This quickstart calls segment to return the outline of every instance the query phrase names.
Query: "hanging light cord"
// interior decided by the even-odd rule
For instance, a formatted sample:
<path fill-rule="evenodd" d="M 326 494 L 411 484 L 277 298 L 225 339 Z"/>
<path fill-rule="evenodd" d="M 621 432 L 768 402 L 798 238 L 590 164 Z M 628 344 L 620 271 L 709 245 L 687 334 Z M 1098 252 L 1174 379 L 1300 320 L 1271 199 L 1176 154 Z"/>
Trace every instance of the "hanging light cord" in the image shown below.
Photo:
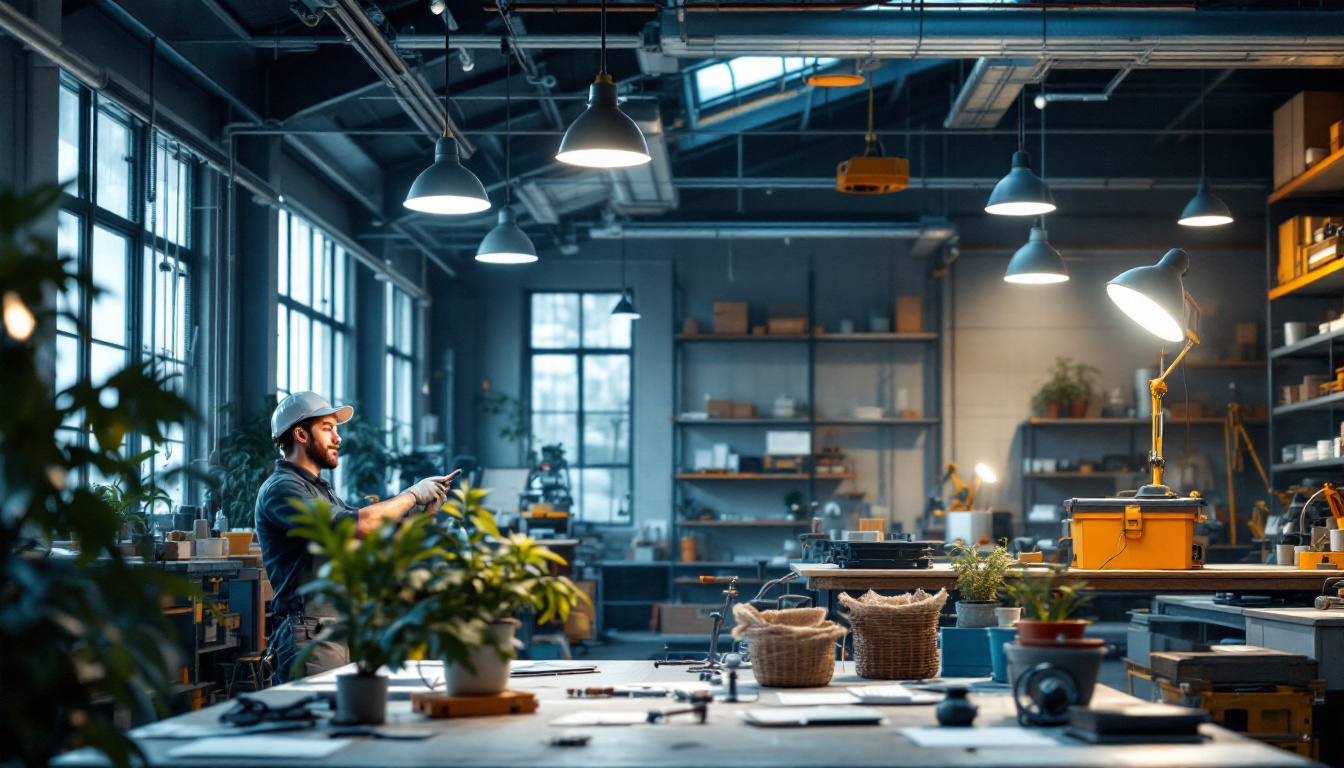
<path fill-rule="evenodd" d="M 607 74 L 606 49 L 607 27 L 607 4 L 606 0 L 602 0 L 601 4 L 600 25 L 600 74 Z"/>
<path fill-rule="evenodd" d="M 1048 106 L 1048 101 L 1043 100 L 1043 105 L 1041 109 L 1040 130 L 1041 134 L 1040 141 L 1040 179 L 1044 185 L 1046 177 L 1045 169 L 1046 115 L 1046 109 Z M 1043 212 L 1039 218 L 1039 226 L 1043 231 L 1045 228 L 1045 215 Z M 1041 95 L 1044 96 L 1046 88 L 1043 76 L 1041 83 Z"/>
<path fill-rule="evenodd" d="M 512 56 L 511 55 L 509 38 L 505 36 L 502 40 L 502 51 L 504 55 L 506 67 L 505 79 L 506 101 L 506 116 L 505 159 L 506 163 L 505 184 L 505 207 L 509 205 L 511 201 L 511 69 Z"/>
<path fill-rule="evenodd" d="M 451 138 L 450 93 L 451 69 L 451 62 L 450 41 L 451 27 L 448 10 L 445 5 L 443 16 L 445 27 L 444 43 L 445 59 L 445 76 L 444 105 L 445 109 L 444 138 Z"/>
<path fill-rule="evenodd" d="M 1025 93 L 1026 89 L 1025 87 L 1020 91 L 1019 100 L 1019 119 L 1018 152 L 1025 151 L 1025 120 L 1026 116 L 1025 103 Z M 908 108 L 907 110 L 907 124 L 908 122 Z"/>
<path fill-rule="evenodd" d="M 1200 140 L 1201 144 L 1200 153 L 1200 177 L 1202 182 L 1206 174 L 1205 125 L 1205 100 L 1206 96 L 1204 87 L 1205 69 L 1200 69 Z"/>
<path fill-rule="evenodd" d="M 865 74 L 868 86 L 868 115 L 867 132 L 865 135 L 865 148 L 864 157 L 868 156 L 876 145 L 879 157 L 885 156 L 885 148 L 877 139 L 874 129 L 874 87 L 871 72 Z"/>
<path fill-rule="evenodd" d="M 626 279 L 626 239 L 622 233 L 621 244 L 622 253 L 621 266 L 622 292 L 623 297 L 627 295 L 628 289 Z"/>

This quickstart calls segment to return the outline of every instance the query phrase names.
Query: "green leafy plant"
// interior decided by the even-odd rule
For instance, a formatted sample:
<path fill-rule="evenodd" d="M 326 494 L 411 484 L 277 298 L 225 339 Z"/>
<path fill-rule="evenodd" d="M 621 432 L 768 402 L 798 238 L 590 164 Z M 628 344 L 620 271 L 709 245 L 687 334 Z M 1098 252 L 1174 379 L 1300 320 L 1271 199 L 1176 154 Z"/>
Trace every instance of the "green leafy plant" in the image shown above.
<path fill-rule="evenodd" d="M 964 600 L 976 602 L 990 602 L 998 600 L 999 591 L 1003 588 L 1006 576 L 1013 561 L 1006 551 L 1006 542 L 1001 542 L 987 555 L 982 555 L 973 547 L 962 544 L 956 544 L 950 552 L 953 556 L 952 567 L 957 576 L 956 589 Z"/>
<path fill-rule="evenodd" d="M 1055 566 L 1030 568 L 1020 567 L 1012 570 L 1004 584 L 1005 591 L 1021 605 L 1025 614 L 1034 621 L 1064 621 L 1093 598 L 1085 592 L 1087 585 L 1085 581 L 1062 583 L 1061 578 L 1065 568 Z"/>
<path fill-rule="evenodd" d="M 150 480 L 142 480 L 138 491 L 128 491 L 123 480 L 119 475 L 107 483 L 91 485 L 90 490 L 107 504 L 114 512 L 122 528 L 129 527 L 132 535 L 142 535 L 149 527 L 146 521 L 156 505 L 162 504 L 169 513 L 173 507 L 173 500 L 164 490 Z M 127 460 L 130 464 L 141 465 L 156 455 L 157 451 L 151 449 Z"/>
<path fill-rule="evenodd" d="M 219 455 L 220 464 L 218 471 L 219 494 L 225 515 L 231 527 L 253 527 L 255 523 L 255 502 L 261 485 L 273 470 L 274 462 L 281 457 L 270 433 L 270 415 L 276 407 L 276 398 L 269 395 L 260 411 L 238 423 L 222 440 Z M 219 409 L 233 419 L 241 419 L 242 415 L 233 404 L 225 404 Z"/>
<path fill-rule="evenodd" d="M 59 751 L 88 746 L 104 754 L 116 766 L 127 766 L 140 756 L 137 746 L 114 726 L 111 712 L 117 708 L 139 719 L 152 719 L 163 712 L 180 664 L 171 626 L 161 611 L 162 600 L 200 596 L 188 583 L 159 569 L 128 563 L 114 544 L 122 522 L 105 497 L 72 481 L 76 477 L 101 476 L 130 496 L 145 493 L 138 465 L 122 453 L 128 437 L 138 435 L 159 446 L 169 426 L 187 422 L 192 409 L 172 385 L 172 378 L 140 365 L 129 366 L 96 386 L 86 377 L 54 396 L 33 339 L 50 338 L 56 316 L 48 297 L 70 289 L 97 292 L 36 228 L 58 205 L 63 190 L 51 184 L 20 194 L 0 189 L 0 294 L 7 308 L 0 343 L 0 547 L 0 677 L 6 695 L 0 697 L 0 766 L 46 766 Z M 88 447 L 71 444 L 60 427 L 73 422 L 88 429 Z M 69 557 L 52 550 L 52 542 L 74 538 L 80 550 Z M 88 334 L 89 328 L 79 317 L 66 316 Z"/>
<path fill-rule="evenodd" d="M 427 583 L 435 560 L 450 556 L 443 546 L 446 532 L 436 525 L 433 515 L 422 515 L 399 521 L 388 519 L 361 540 L 356 535 L 356 520 L 351 516 L 333 518 L 330 504 L 322 499 L 292 500 L 296 510 L 290 535 L 310 540 L 315 553 L 325 559 L 316 579 L 301 587 L 300 594 L 325 600 L 339 617 L 326 638 L 346 645 L 360 676 L 372 676 L 384 665 L 398 670 L 412 652 L 412 637 L 401 620 L 414 606 L 415 587 Z M 294 663 L 295 670 L 301 670 L 314 646 L 310 644 Z"/>
<path fill-rule="evenodd" d="M 1065 405 L 1073 398 L 1076 388 L 1074 377 L 1074 366 L 1070 357 L 1058 356 L 1050 373 L 1050 377 L 1032 398 L 1032 406 L 1035 411 L 1040 412 L 1048 405 Z"/>
<path fill-rule="evenodd" d="M 470 665 L 469 652 L 494 642 L 485 631 L 489 624 L 512 618 L 516 612 L 526 609 L 535 613 L 540 623 L 566 619 L 574 606 L 588 598 L 569 578 L 552 574 L 552 565 L 564 565 L 566 560 L 524 534 L 501 535 L 492 514 L 480 505 L 489 491 L 464 484 L 453 490 L 444 511 L 461 527 L 456 546 L 448 546 L 448 556 L 425 576 L 415 598 L 419 604 L 403 621 L 404 627 L 427 646 L 429 657 Z M 512 658 L 515 649 L 498 647 L 501 658 Z"/>
<path fill-rule="evenodd" d="M 1078 363 L 1072 366 L 1070 394 L 1069 401 L 1088 401 L 1092 398 L 1095 381 L 1100 372 L 1098 368 L 1085 363 Z"/>

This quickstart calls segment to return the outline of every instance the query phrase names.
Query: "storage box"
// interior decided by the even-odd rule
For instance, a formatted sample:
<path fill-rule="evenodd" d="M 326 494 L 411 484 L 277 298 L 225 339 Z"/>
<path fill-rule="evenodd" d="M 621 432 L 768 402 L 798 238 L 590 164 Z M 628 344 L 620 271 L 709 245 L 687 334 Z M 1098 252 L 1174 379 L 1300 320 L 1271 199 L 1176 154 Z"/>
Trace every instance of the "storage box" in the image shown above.
<path fill-rule="evenodd" d="M 1307 247 L 1305 252 L 1308 271 L 1321 267 L 1339 257 L 1338 237 L 1332 237 Z"/>
<path fill-rule="evenodd" d="M 715 302 L 714 307 L 714 320 L 713 333 L 723 335 L 744 335 L 748 333 L 749 326 L 748 317 L 748 304 L 744 302 Z"/>
<path fill-rule="evenodd" d="M 808 322 L 806 317 L 782 317 L 767 319 L 767 330 L 770 335 L 802 335 L 807 334 Z"/>
<path fill-rule="evenodd" d="M 700 332 L 700 325 L 698 320 L 694 318 L 687 318 L 683 320 L 682 334 L 687 335 L 698 335 Z"/>
<path fill-rule="evenodd" d="M 748 419 L 756 417 L 756 407 L 754 403 L 740 402 L 732 402 L 731 417 L 735 419 Z"/>
<path fill-rule="evenodd" d="M 733 418 L 734 402 L 727 400 L 708 400 L 706 403 L 706 408 L 709 418 Z"/>
<path fill-rule="evenodd" d="M 1305 217 L 1297 216 L 1283 222 L 1279 225 L 1278 245 L 1279 249 L 1277 277 L 1280 285 L 1290 282 L 1304 273 L 1305 263 L 1301 253 L 1305 240 Z"/>
<path fill-rule="evenodd" d="M 1306 149 L 1313 147 L 1330 147 L 1330 126 L 1344 118 L 1344 94 L 1337 92 L 1300 92 L 1275 111 L 1273 116 L 1274 166 L 1273 182 L 1276 189 L 1306 171 Z"/>
<path fill-rule="evenodd" d="M 919 333 L 923 331 L 923 305 L 921 296 L 898 296 L 896 300 L 895 313 L 895 333 Z"/>
<path fill-rule="evenodd" d="M 982 628 L 966 628 L 944 627 L 939 630 L 941 653 L 941 662 L 940 677 L 989 677 L 992 673 L 988 631 Z"/>
<path fill-rule="evenodd" d="M 1173 683 L 1195 683 L 1209 685 L 1252 684 L 1285 685 L 1307 687 L 1317 676 L 1317 662 L 1304 656 L 1245 645 L 1214 646 L 1207 652 L 1169 653 L 1152 652 L 1150 666 L 1154 674 Z"/>
<path fill-rule="evenodd" d="M 1187 404 L 1183 402 L 1171 402 L 1166 405 L 1171 413 L 1172 419 L 1177 420 L 1198 419 L 1206 415 L 1204 404 L 1199 402 L 1191 402 Z"/>
<path fill-rule="evenodd" d="M 1234 343 L 1241 344 L 1253 345 L 1258 343 L 1260 338 L 1260 326 L 1258 322 L 1241 322 L 1235 324 Z"/>
<path fill-rule="evenodd" d="M 658 629 L 661 634 L 685 634 L 708 635 L 712 630 L 712 620 L 709 614 L 722 611 L 722 604 L 684 604 L 662 603 L 656 605 Z M 723 636 L 727 637 L 733 624 L 733 618 L 730 613 L 724 620 Z"/>
<path fill-rule="evenodd" d="M 1067 522 L 1072 544 L 1072 567 L 1087 569 L 1187 570 L 1202 564 L 1202 556 L 1196 559 L 1194 543 L 1194 524 L 1205 520 L 1202 500 L 1195 498 L 1158 499 L 1110 498 L 1076 498 L 1065 501 L 1064 508 L 1072 516 Z"/>
<path fill-rule="evenodd" d="M 1344 127 L 1344 123 L 1336 122 L 1329 127 L 1329 146 L 1331 154 L 1338 152 L 1344 146 L 1341 142 L 1341 128 Z"/>

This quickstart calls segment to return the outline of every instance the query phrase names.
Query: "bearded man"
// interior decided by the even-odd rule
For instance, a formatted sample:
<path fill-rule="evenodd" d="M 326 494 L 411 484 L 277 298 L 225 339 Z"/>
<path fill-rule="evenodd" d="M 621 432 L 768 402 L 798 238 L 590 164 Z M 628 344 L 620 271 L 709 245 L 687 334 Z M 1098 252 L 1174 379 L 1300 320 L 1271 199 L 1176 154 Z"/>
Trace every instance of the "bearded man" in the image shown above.
<path fill-rule="evenodd" d="M 376 529 L 385 518 L 398 518 L 414 510 L 438 510 L 444 502 L 456 471 L 450 476 L 425 478 L 391 498 L 360 508 L 350 506 L 337 496 L 320 471 L 338 467 L 341 442 L 337 427 L 353 417 L 352 406 L 336 408 L 314 391 L 291 394 L 278 404 L 271 418 L 272 438 L 285 457 L 275 463 L 274 472 L 260 487 L 255 508 L 256 528 L 266 571 L 275 593 L 271 605 L 275 625 L 269 644 L 276 657 L 277 676 L 281 682 L 332 670 L 350 663 L 348 647 L 322 638 L 323 629 L 337 619 L 330 607 L 298 593 L 301 587 L 316 577 L 317 565 L 306 540 L 291 536 L 292 499 L 322 499 L 330 504 L 334 518 L 354 518 L 359 538 Z M 302 671 L 290 669 L 296 657 L 310 644 L 316 644 Z"/>

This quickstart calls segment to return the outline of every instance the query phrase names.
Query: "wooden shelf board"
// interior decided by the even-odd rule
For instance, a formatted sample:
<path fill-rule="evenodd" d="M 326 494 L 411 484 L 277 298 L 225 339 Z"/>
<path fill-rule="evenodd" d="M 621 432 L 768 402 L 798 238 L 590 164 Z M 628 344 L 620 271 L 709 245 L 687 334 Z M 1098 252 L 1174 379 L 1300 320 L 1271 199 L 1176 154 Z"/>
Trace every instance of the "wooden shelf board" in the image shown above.
<path fill-rule="evenodd" d="M 819 418 L 814 421 L 819 426 L 922 426 L 938 424 L 940 420 L 936 418 L 892 418 L 865 419 L 853 418 Z"/>
<path fill-rule="evenodd" d="M 747 568 L 757 568 L 757 562 L 710 561 L 697 561 L 683 562 L 679 561 L 671 564 L 675 567 L 726 568 L 740 567 Z M 776 564 L 767 562 L 766 567 L 771 568 L 786 569 L 790 568 L 790 564 L 784 563 Z"/>
<path fill-rule="evenodd" d="M 1291 180 L 1270 194 L 1268 200 L 1271 204 L 1287 199 L 1325 193 L 1344 191 L 1344 147 L 1318 162 L 1299 176 Z"/>
<path fill-rule="evenodd" d="M 1338 330 L 1315 334 L 1292 344 L 1272 350 L 1270 354 L 1271 359 L 1301 355 L 1313 355 L 1326 356 L 1329 352 L 1331 342 L 1344 340 L 1344 327 Z"/>
<path fill-rule="evenodd" d="M 936 332 L 919 332 L 917 333 L 864 333 L 842 334 L 838 333 L 804 334 L 720 334 L 707 333 L 674 335 L 677 341 L 707 342 L 776 341 L 807 341 L 811 339 L 824 343 L 833 342 L 919 342 L 934 341 L 940 338 Z"/>
<path fill-rule="evenodd" d="M 796 418 L 791 419 L 769 418 L 713 418 L 701 419 L 678 417 L 674 417 L 673 422 L 678 424 L 700 426 L 760 426 L 764 427 L 779 426 L 798 426 L 810 424 L 809 420 Z"/>
<path fill-rule="evenodd" d="M 710 583 L 701 582 L 698 578 L 678 578 L 674 579 L 674 584 L 685 585 L 722 586 L 722 584 Z M 741 585 L 746 585 L 763 584 L 766 580 L 754 578 L 738 578 L 737 583 Z"/>
<path fill-rule="evenodd" d="M 1061 418 L 1057 419 L 1033 418 L 1029 422 L 1034 426 L 1135 426 L 1152 424 L 1150 418 L 1087 418 L 1081 419 Z M 1164 420 L 1165 426 L 1190 424 L 1195 425 L 1221 425 L 1225 420 L 1221 417 L 1199 417 L 1192 419 L 1175 419 L 1169 418 Z M 1262 424 L 1267 423 L 1267 419 L 1259 418 L 1243 417 L 1243 422 L 1247 424 Z"/>
<path fill-rule="evenodd" d="M 699 419 L 675 417 L 671 420 L 678 425 L 705 426 L 753 426 L 764 427 L 795 426 L 806 426 L 810 424 L 821 426 L 922 426 L 938 424 L 940 420 L 936 418 L 905 418 L 887 417 L 875 419 L 843 418 L 819 418 L 814 421 L 805 419 L 751 418 L 741 419 L 719 418 Z"/>
<path fill-rule="evenodd" d="M 762 480 L 806 480 L 813 477 L 818 480 L 837 480 L 856 479 L 858 474 L 819 474 L 814 476 L 805 474 L 765 473 L 676 473 L 673 478 L 680 480 L 706 480 L 710 481 L 731 480 L 751 481 Z"/>
<path fill-rule="evenodd" d="M 1245 369 L 1264 368 L 1266 360 L 1187 360 L 1182 363 L 1187 367 L 1194 369 Z"/>
<path fill-rule="evenodd" d="M 1272 300 L 1292 295 L 1301 296 L 1334 296 L 1344 289 L 1344 259 L 1335 259 L 1324 266 L 1309 272 L 1291 281 L 1272 288 L 1267 297 Z"/>
<path fill-rule="evenodd" d="M 1333 458 L 1329 459 L 1305 462 L 1281 463 L 1272 465 L 1273 472 L 1284 472 L 1309 471 L 1319 469 L 1327 469 L 1344 467 L 1344 458 Z"/>
<path fill-rule="evenodd" d="M 739 520 L 735 521 L 729 520 L 694 520 L 692 521 L 682 521 L 677 524 L 682 527 L 806 527 L 810 525 L 810 521 L 766 520 Z"/>
<path fill-rule="evenodd" d="M 1273 410 L 1275 416 L 1283 415 L 1298 412 L 1327 409 L 1339 405 L 1344 405 L 1344 392 L 1339 392 L 1305 401 L 1276 406 Z"/>
<path fill-rule="evenodd" d="M 1025 477 L 1041 479 L 1065 479 L 1086 478 L 1111 479 L 1136 475 L 1140 470 L 1126 472 L 1112 471 L 1078 472 L 1079 471 L 1055 472 L 1024 473 Z"/>
<path fill-rule="evenodd" d="M 818 342 L 908 342 L 933 341 L 939 338 L 938 334 L 934 332 L 916 332 L 912 333 L 854 333 L 850 334 L 832 333 L 819 334 L 815 337 Z"/>
<path fill-rule="evenodd" d="M 812 337 L 808 334 L 722 334 L 702 333 L 700 334 L 676 334 L 674 338 L 678 341 L 705 342 L 779 342 L 784 341 L 805 342 Z"/>

